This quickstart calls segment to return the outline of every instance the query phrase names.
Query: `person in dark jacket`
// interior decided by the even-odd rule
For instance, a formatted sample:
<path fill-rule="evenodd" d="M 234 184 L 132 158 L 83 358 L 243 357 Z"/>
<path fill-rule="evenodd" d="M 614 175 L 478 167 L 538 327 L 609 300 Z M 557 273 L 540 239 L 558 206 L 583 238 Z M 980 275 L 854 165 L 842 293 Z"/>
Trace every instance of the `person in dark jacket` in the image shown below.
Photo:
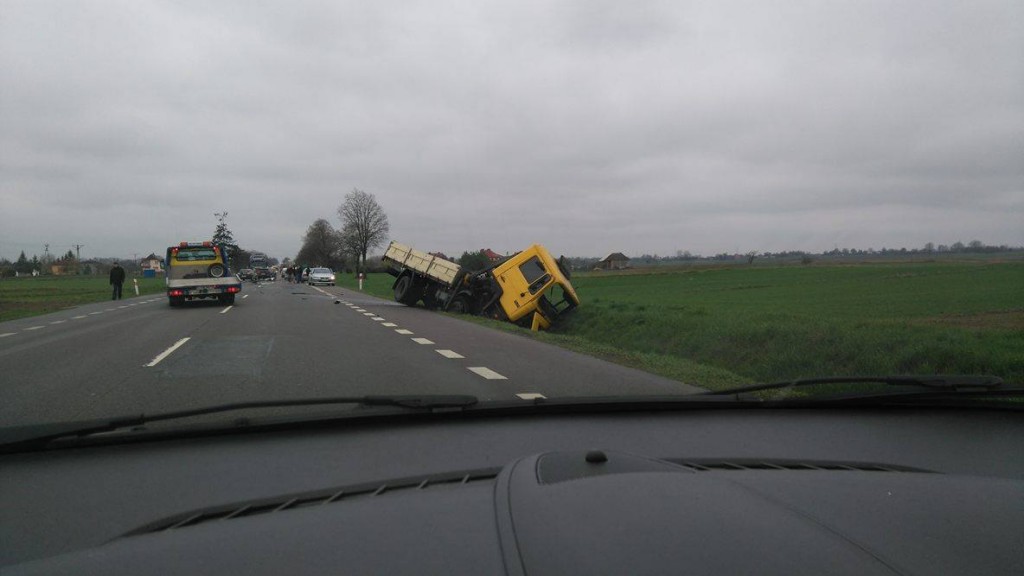
<path fill-rule="evenodd" d="M 115 262 L 111 269 L 109 277 L 113 290 L 112 300 L 122 299 L 122 288 L 126 275 L 125 271 L 118 262 Z"/>

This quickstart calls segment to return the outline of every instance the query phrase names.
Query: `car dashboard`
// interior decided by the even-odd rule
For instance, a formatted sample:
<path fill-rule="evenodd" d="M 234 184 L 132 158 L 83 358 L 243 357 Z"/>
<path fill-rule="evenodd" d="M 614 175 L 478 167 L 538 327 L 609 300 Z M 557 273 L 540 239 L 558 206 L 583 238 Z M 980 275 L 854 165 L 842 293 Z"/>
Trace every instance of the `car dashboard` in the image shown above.
<path fill-rule="evenodd" d="M 634 410 L 563 414 L 439 414 L 341 420 L 328 424 L 4 455 L 0 495 L 2 554 L 0 568 L 5 574 L 571 574 L 1024 574 L 1024 426 L 1017 412 L 982 409 L 834 409 Z"/>

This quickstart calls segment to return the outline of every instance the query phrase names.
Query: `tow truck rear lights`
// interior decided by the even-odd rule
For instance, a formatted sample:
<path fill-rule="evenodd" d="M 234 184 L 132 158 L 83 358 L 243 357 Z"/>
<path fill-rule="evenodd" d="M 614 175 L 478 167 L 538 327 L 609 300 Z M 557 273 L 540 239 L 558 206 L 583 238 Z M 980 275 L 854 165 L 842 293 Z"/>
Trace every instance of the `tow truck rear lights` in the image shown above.
<path fill-rule="evenodd" d="M 236 293 L 240 292 L 241 288 L 237 286 L 229 286 L 226 290 L 226 292 L 231 293 Z"/>
<path fill-rule="evenodd" d="M 186 293 L 183 290 L 179 289 L 173 289 L 168 292 L 169 296 L 182 296 Z"/>

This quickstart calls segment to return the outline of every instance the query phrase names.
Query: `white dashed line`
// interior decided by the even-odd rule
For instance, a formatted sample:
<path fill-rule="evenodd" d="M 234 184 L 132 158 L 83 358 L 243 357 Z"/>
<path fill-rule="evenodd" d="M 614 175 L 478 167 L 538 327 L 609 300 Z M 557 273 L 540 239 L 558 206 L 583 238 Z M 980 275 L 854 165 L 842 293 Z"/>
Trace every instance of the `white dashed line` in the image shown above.
<path fill-rule="evenodd" d="M 95 311 L 97 312 L 92 312 L 88 314 L 90 315 L 96 315 L 104 313 L 101 311 Z"/>
<path fill-rule="evenodd" d="M 544 399 L 547 397 L 538 393 L 519 393 L 515 395 L 521 399 L 526 400 Z"/>
<path fill-rule="evenodd" d="M 185 337 L 177 342 L 169 348 L 160 354 L 156 357 L 149 363 L 144 366 L 146 367 L 153 367 L 172 353 L 178 348 L 184 344 L 191 338 Z"/>
<path fill-rule="evenodd" d="M 108 308 L 110 309 L 105 309 L 106 312 L 114 311 L 117 309 L 113 308 Z"/>
<path fill-rule="evenodd" d="M 40 325 L 38 326 L 34 326 L 26 328 L 24 329 L 27 331 L 36 330 L 41 329 L 46 327 L 41 325 Z"/>
<path fill-rule="evenodd" d="M 397 325 L 396 323 L 386 322 L 382 324 L 382 326 L 389 327 L 396 327 Z"/>
<path fill-rule="evenodd" d="M 220 314 L 224 314 L 230 311 L 233 307 L 234 306 L 229 306 L 220 312 Z"/>
<path fill-rule="evenodd" d="M 85 315 L 78 315 L 80 316 L 75 316 L 71 318 L 73 319 L 82 319 L 88 317 Z"/>
<path fill-rule="evenodd" d="M 397 329 L 395 330 L 398 334 L 407 335 L 411 335 L 415 333 L 411 331 L 406 329 Z"/>
<path fill-rule="evenodd" d="M 361 308 L 354 308 L 355 311 L 360 312 L 366 312 L 366 310 Z"/>
<path fill-rule="evenodd" d="M 49 323 L 52 325 L 60 324 L 66 322 L 66 320 L 60 320 L 51 322 Z"/>
<path fill-rule="evenodd" d="M 424 338 L 412 338 L 413 341 L 419 344 L 424 345 L 430 345 L 434 344 L 434 342 L 428 339 Z"/>
<path fill-rule="evenodd" d="M 486 379 L 491 380 L 506 380 L 506 377 L 488 368 L 484 367 L 468 367 L 467 369 L 473 372 Z"/>
<path fill-rule="evenodd" d="M 4 334 L 0 334 L 0 338 L 8 337 L 17 334 L 15 333 L 2 333 Z"/>
<path fill-rule="evenodd" d="M 459 359 L 464 358 L 464 356 L 455 352 L 451 350 L 443 349 L 439 349 L 435 351 L 446 358 L 455 359 Z"/>
<path fill-rule="evenodd" d="M 242 299 L 244 299 L 248 297 L 250 295 L 246 294 L 242 296 Z"/>
<path fill-rule="evenodd" d="M 368 316 L 375 316 L 375 313 L 371 312 L 364 312 L 363 315 Z"/>
<path fill-rule="evenodd" d="M 385 319 L 381 317 L 372 317 L 374 318 L 370 318 L 374 321 L 379 321 L 383 322 Z"/>

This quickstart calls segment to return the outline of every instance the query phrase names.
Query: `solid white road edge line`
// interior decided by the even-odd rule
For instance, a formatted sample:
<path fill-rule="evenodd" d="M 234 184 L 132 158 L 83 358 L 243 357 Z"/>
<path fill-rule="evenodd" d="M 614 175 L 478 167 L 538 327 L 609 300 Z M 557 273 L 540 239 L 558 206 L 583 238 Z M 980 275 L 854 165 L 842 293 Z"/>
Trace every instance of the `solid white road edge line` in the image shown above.
<path fill-rule="evenodd" d="M 506 377 L 488 368 L 484 367 L 468 367 L 467 369 L 477 374 L 486 379 L 491 380 L 506 380 Z"/>
<path fill-rule="evenodd" d="M 185 344 L 191 337 L 185 337 L 176 342 L 176 343 L 153 359 L 150 363 L 146 364 L 145 367 L 153 367 L 172 353 L 181 346 Z"/>

